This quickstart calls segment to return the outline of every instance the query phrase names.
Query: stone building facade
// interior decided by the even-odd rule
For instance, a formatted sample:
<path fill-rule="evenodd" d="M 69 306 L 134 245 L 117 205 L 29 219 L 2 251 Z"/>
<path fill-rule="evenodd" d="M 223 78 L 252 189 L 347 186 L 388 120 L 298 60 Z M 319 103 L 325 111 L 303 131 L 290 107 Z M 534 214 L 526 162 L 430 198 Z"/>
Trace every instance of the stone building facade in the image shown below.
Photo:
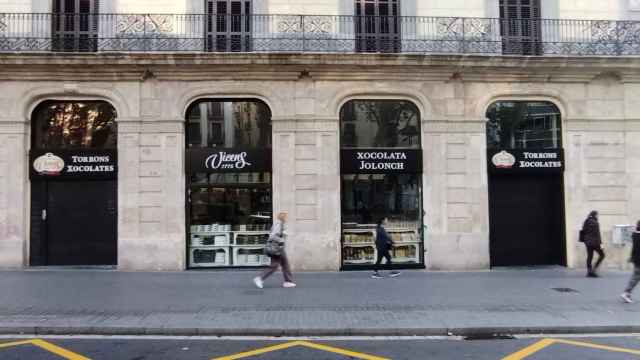
<path fill-rule="evenodd" d="M 636 56 L 521 56 L 450 54 L 212 53 L 201 52 L 49 53 L 0 53 L 0 268 L 20 268 L 30 266 L 30 148 L 32 112 L 45 100 L 85 101 L 104 100 L 117 110 L 118 162 L 117 268 L 123 270 L 183 270 L 188 267 L 188 231 L 186 223 L 185 117 L 190 105 L 201 99 L 259 99 L 271 110 L 272 132 L 273 212 L 285 210 L 290 214 L 289 256 L 295 270 L 337 270 L 341 269 L 340 112 L 344 104 L 354 99 L 411 101 L 419 110 L 422 163 L 422 208 L 424 212 L 424 264 L 427 269 L 444 270 L 488 269 L 491 265 L 486 113 L 495 101 L 537 101 L 553 103 L 560 113 L 565 165 L 563 178 L 564 226 L 564 264 L 570 267 L 584 267 L 585 254 L 577 235 L 586 214 L 593 209 L 598 209 L 607 253 L 606 267 L 627 268 L 629 246 L 612 242 L 613 225 L 635 223 L 640 211 L 640 59 Z M 562 6 L 545 9 L 560 16 L 563 10 L 587 18 L 602 14 L 619 19 L 637 18 L 633 1 L 592 14 L 560 2 Z M 293 11 L 303 13 L 328 12 L 324 2 L 311 5 L 276 0 L 257 4 L 274 13 Z M 51 11 L 48 2 L 0 1 L 0 11 Z M 474 2 L 474 16 L 497 16 L 496 3 Z M 421 9 L 419 14 L 457 14 L 465 2 L 456 9 Z M 136 2 L 125 10 L 135 12 L 159 2 Z M 179 12 L 201 13 L 198 4 L 187 3 Z M 580 2 L 593 11 L 605 2 Z M 407 1 L 402 11 L 418 6 L 418 1 Z M 340 3 L 334 15 L 352 8 Z"/>

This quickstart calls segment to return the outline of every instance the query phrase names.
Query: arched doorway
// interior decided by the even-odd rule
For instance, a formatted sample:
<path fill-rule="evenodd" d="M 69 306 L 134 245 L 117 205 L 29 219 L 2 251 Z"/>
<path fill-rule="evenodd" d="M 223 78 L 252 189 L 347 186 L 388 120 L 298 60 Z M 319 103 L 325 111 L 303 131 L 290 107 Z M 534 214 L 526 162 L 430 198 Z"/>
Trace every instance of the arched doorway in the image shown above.
<path fill-rule="evenodd" d="M 420 115 L 418 108 L 412 102 L 401 100 L 351 100 L 343 106 L 340 113 L 341 162 L 342 270 L 369 268 L 376 261 L 375 232 L 375 223 L 382 218 L 388 218 L 387 231 L 395 242 L 391 254 L 395 268 L 424 267 L 422 209 L 422 169 Z"/>
<path fill-rule="evenodd" d="M 203 99 L 191 105 L 186 113 L 186 159 L 187 195 L 186 213 L 188 248 L 188 268 L 225 267 L 251 267 L 267 265 L 270 261 L 263 251 L 272 221 L 271 112 L 267 105 L 258 100 Z"/>
<path fill-rule="evenodd" d="M 117 265 L 117 144 L 116 111 L 109 103 L 102 101 L 44 101 L 32 112 L 31 125 L 30 173 L 31 187 L 30 260 L 31 266 L 48 265 Z"/>
<path fill-rule="evenodd" d="M 550 102 L 536 101 L 499 101 L 492 104 L 487 111 L 487 160 L 489 188 L 490 246 L 491 266 L 565 265 L 565 225 L 563 181 L 564 159 L 562 145 L 561 115 L 557 107 Z"/>

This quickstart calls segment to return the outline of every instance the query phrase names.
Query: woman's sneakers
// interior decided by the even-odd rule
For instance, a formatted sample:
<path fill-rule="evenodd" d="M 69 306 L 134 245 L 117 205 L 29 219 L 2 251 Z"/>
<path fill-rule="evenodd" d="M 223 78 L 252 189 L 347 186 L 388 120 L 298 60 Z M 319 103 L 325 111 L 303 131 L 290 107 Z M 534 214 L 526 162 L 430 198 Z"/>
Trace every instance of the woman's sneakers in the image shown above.
<path fill-rule="evenodd" d="M 633 301 L 629 292 L 625 292 L 620 295 L 620 296 L 625 303 L 633 303 Z"/>
<path fill-rule="evenodd" d="M 264 284 L 263 283 L 263 279 L 262 281 L 261 277 L 255 277 L 253 280 L 256 287 L 260 289 L 262 289 Z"/>
<path fill-rule="evenodd" d="M 295 283 L 291 282 L 284 282 L 283 285 L 284 288 L 293 288 L 297 286 Z"/>
<path fill-rule="evenodd" d="M 400 275 L 401 273 L 398 271 L 392 271 L 389 276 L 393 278 L 394 277 L 396 277 Z"/>
<path fill-rule="evenodd" d="M 377 272 L 374 272 L 371 277 L 371 278 L 376 279 L 381 279 L 384 277 Z"/>

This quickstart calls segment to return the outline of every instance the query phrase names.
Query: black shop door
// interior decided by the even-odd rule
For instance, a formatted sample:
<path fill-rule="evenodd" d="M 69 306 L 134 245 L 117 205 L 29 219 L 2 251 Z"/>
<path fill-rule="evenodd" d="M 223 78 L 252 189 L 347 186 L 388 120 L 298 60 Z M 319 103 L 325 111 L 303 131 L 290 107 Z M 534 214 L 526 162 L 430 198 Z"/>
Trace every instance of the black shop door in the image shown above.
<path fill-rule="evenodd" d="M 117 188 L 116 181 L 32 181 L 31 244 L 31 265 L 115 265 L 117 261 Z"/>
<path fill-rule="evenodd" d="M 489 174 L 490 235 L 490 248 L 491 266 L 565 265 L 564 251 L 564 210 L 562 174 L 537 175 L 505 174 Z"/>

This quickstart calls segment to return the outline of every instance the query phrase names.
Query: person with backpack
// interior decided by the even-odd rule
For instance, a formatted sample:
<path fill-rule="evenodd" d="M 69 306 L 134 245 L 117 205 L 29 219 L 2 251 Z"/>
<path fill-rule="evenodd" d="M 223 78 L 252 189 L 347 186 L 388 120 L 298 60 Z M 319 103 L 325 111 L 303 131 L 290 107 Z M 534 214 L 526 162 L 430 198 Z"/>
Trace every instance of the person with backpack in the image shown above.
<path fill-rule="evenodd" d="M 587 253 L 587 277 L 598 277 L 597 270 L 606 256 L 603 250 L 597 211 L 591 211 L 585 220 L 583 226 L 580 236 L 580 241 L 584 242 Z M 594 252 L 598 254 L 598 259 L 594 268 L 592 264 Z"/>
<path fill-rule="evenodd" d="M 631 253 L 630 260 L 634 265 L 634 271 L 630 280 L 625 290 L 621 295 L 624 302 L 629 303 L 633 303 L 631 296 L 632 293 L 637 284 L 640 282 L 640 221 L 638 221 L 635 230 L 632 234 L 632 249 Z"/>
<path fill-rule="evenodd" d="M 387 218 L 383 218 L 378 221 L 376 229 L 376 233 L 375 242 L 377 253 L 377 257 L 376 262 L 374 266 L 374 273 L 371 278 L 378 279 L 384 278 L 382 277 L 379 272 L 380 265 L 383 258 L 387 259 L 386 260 L 385 267 L 390 270 L 392 263 L 390 252 L 393 246 L 393 241 L 389 235 L 384 227 L 386 224 Z M 391 271 L 390 277 L 395 277 L 400 275 L 400 271 Z"/>
<path fill-rule="evenodd" d="M 258 288 L 262 289 L 264 285 L 264 280 L 277 271 L 280 266 L 282 270 L 284 281 L 282 286 L 286 288 L 292 288 L 297 286 L 293 281 L 291 269 L 285 249 L 286 232 L 285 227 L 287 216 L 287 212 L 280 212 L 277 217 L 277 221 L 273 225 L 271 229 L 270 234 L 265 247 L 265 254 L 270 257 L 270 265 L 258 276 L 254 278 L 254 283 Z"/>

